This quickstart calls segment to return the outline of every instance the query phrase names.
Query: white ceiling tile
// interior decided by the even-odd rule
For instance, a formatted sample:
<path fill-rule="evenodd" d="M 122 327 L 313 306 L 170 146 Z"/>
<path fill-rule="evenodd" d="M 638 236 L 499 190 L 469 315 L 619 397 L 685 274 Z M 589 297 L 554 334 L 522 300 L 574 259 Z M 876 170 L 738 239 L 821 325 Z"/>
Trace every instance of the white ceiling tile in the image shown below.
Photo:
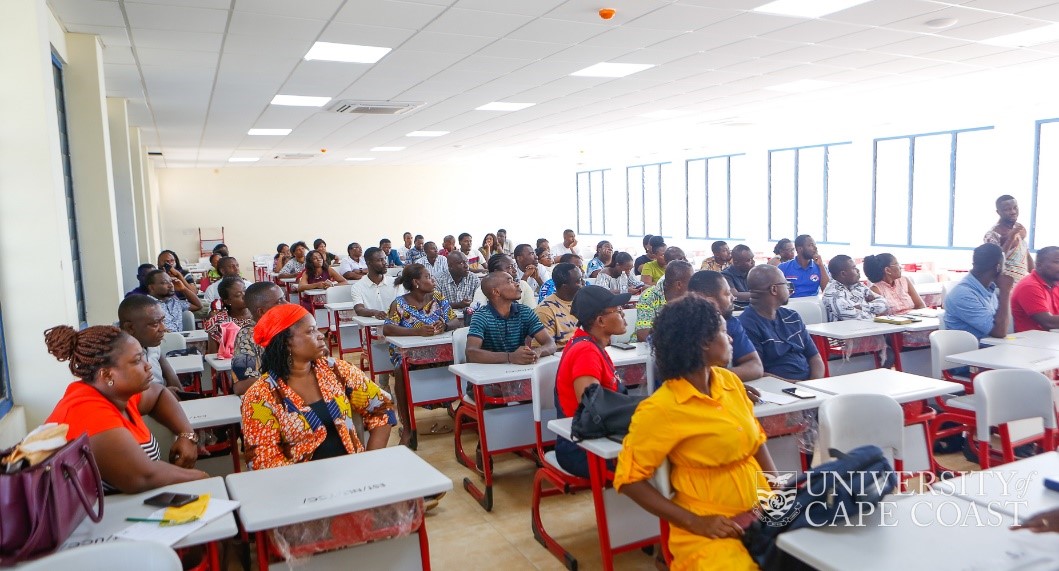
<path fill-rule="evenodd" d="M 930 52 L 921 55 L 924 57 L 943 61 L 961 62 L 969 59 L 1002 53 L 1011 49 L 1007 47 L 995 46 L 983 44 L 976 44 L 972 43 L 963 46 Z"/>
<path fill-rule="evenodd" d="M 762 36 L 770 39 L 808 43 L 817 43 L 867 30 L 867 26 L 862 26 L 824 20 L 809 20 L 763 34 Z"/>
<path fill-rule="evenodd" d="M 368 26 L 356 24 L 337 22 L 331 22 L 324 30 L 318 41 L 396 48 L 415 34 L 414 30 Z"/>
<path fill-rule="evenodd" d="M 545 101 L 565 97 L 590 89 L 595 85 L 605 83 L 609 79 L 603 78 L 564 77 L 526 90 L 511 96 L 515 101 Z M 597 80 L 595 82 L 585 81 L 593 79 Z"/>
<path fill-rule="evenodd" d="M 686 52 L 664 49 L 646 48 L 634 51 L 612 60 L 613 63 L 648 64 L 658 66 L 680 59 L 687 56 Z"/>
<path fill-rule="evenodd" d="M 914 38 L 879 47 L 872 50 L 878 52 L 906 56 L 917 56 L 945 49 L 960 47 L 969 44 L 966 41 L 938 36 L 930 36 L 925 35 Z"/>
<path fill-rule="evenodd" d="M 398 50 L 389 54 L 379 62 L 373 65 L 367 75 L 374 77 L 400 77 L 408 79 L 414 79 L 415 84 L 447 68 L 464 58 L 462 55 L 437 52 L 420 52 L 408 50 Z"/>
<path fill-rule="evenodd" d="M 755 12 L 745 12 L 702 29 L 700 31 L 708 33 L 722 33 L 726 35 L 751 36 L 759 36 L 796 25 L 804 21 L 803 19 Z"/>
<path fill-rule="evenodd" d="M 131 34 L 133 44 L 138 48 L 144 48 L 214 52 L 220 49 L 224 35 L 217 34 L 177 31 L 134 29 Z"/>
<path fill-rule="evenodd" d="M 1020 50 L 1016 49 L 1000 53 L 962 60 L 964 64 L 980 66 L 991 68 L 997 68 L 1037 61 L 1046 59 L 1050 59 L 1054 62 L 1059 61 L 1059 58 L 1049 54 L 1027 50 Z"/>
<path fill-rule="evenodd" d="M 472 35 L 439 33 L 435 32 L 419 32 L 401 45 L 402 49 L 421 51 L 431 51 L 469 55 L 491 43 L 496 41 L 496 38 Z"/>
<path fill-rule="evenodd" d="M 700 29 L 733 17 L 738 13 L 731 11 L 676 4 L 670 4 L 630 21 L 626 26 L 638 28 L 688 31 Z"/>
<path fill-rule="evenodd" d="M 102 50 L 103 62 L 107 64 L 123 64 L 136 65 L 136 59 L 131 48 L 118 46 L 119 47 L 107 47 Z"/>
<path fill-rule="evenodd" d="M 549 60 L 544 60 L 531 63 L 519 69 L 517 72 L 505 77 L 510 77 L 522 84 L 526 84 L 539 85 L 543 83 L 567 77 L 572 73 L 580 69 L 579 64 L 572 62 Z"/>
<path fill-rule="evenodd" d="M 851 84 L 872 79 L 876 79 L 888 75 L 878 71 L 864 70 L 855 69 L 857 70 L 844 70 L 820 76 L 817 79 L 847 84 Z"/>
<path fill-rule="evenodd" d="M 98 35 L 104 48 L 114 46 L 132 46 L 125 27 L 107 26 L 96 26 L 76 24 L 66 24 L 66 30 L 71 33 L 78 33 Z"/>
<path fill-rule="evenodd" d="M 561 44 L 528 41 L 503 38 L 481 49 L 478 53 L 484 56 L 514 58 L 526 58 L 535 60 L 542 59 L 566 49 L 568 46 Z"/>
<path fill-rule="evenodd" d="M 779 60 L 802 63 L 810 63 L 850 53 L 847 49 L 822 45 L 803 45 L 781 52 L 770 55 L 769 58 Z"/>
<path fill-rule="evenodd" d="M 459 34 L 471 32 L 497 38 L 503 37 L 530 21 L 532 17 L 519 15 L 494 13 L 484 11 L 453 8 L 446 11 L 431 23 L 426 29 L 428 31 Z"/>
<path fill-rule="evenodd" d="M 598 15 L 599 9 L 605 6 L 594 0 L 568 0 L 548 13 L 546 17 L 586 23 L 597 23 L 604 22 Z M 641 16 L 670 4 L 673 0 L 623 0 L 618 4 L 611 6 L 617 11 L 611 20 L 605 21 L 605 25 L 617 28 Z"/>
<path fill-rule="evenodd" d="M 707 33 L 699 31 L 682 33 L 663 41 L 652 44 L 650 48 L 692 52 L 702 52 L 733 43 L 745 39 L 739 36 L 724 34 L 723 32 Z"/>
<path fill-rule="evenodd" d="M 951 63 L 945 63 L 929 67 L 902 72 L 901 76 L 906 77 L 933 80 L 979 71 L 983 68 L 979 66 Z"/>
<path fill-rule="evenodd" d="M 398 98 L 400 94 L 417 84 L 419 80 L 413 77 L 363 77 L 336 97 L 342 99 L 369 100 L 391 100 Z"/>
<path fill-rule="evenodd" d="M 125 22 L 117 2 L 113 1 L 93 0 L 50 0 L 49 3 L 53 8 L 58 19 L 64 24 L 79 24 L 97 26 L 109 26 L 124 27 Z"/>
<path fill-rule="evenodd" d="M 883 73 L 904 73 L 920 69 L 933 67 L 939 64 L 935 60 L 914 58 L 910 57 L 906 57 L 863 67 L 870 71 L 877 71 Z"/>
<path fill-rule="evenodd" d="M 1018 0 L 1016 3 L 1011 0 L 973 0 L 962 4 L 967 7 L 1006 13 L 1021 12 L 1049 5 L 1054 4 L 1054 0 Z"/>
<path fill-rule="evenodd" d="M 321 32 L 327 22 L 323 20 L 316 20 L 284 17 L 264 14 L 237 11 L 232 17 L 229 33 L 239 35 L 264 37 L 269 39 L 305 41 L 311 43 Z"/>
<path fill-rule="evenodd" d="M 179 0 L 179 5 L 189 7 L 228 10 L 231 4 L 231 0 Z M 170 5 L 175 4 L 174 0 L 124 0 L 127 5 L 132 3 L 143 4 Z"/>
<path fill-rule="evenodd" d="M 720 71 L 739 74 L 745 76 L 762 75 L 793 67 L 795 64 L 789 61 L 780 61 L 769 59 L 763 59 L 759 58 L 740 62 L 720 68 Z"/>
<path fill-rule="evenodd" d="M 974 10 L 955 6 L 941 9 L 928 14 L 894 22 L 887 24 L 887 28 L 896 29 L 920 33 L 939 33 L 939 30 L 932 29 L 926 25 L 927 21 L 939 19 L 953 18 L 957 20 L 957 25 L 962 26 L 994 19 L 998 16 L 994 13 L 980 10 Z"/>
<path fill-rule="evenodd" d="M 646 47 L 683 34 L 684 31 L 646 29 L 637 29 L 622 27 L 608 31 L 585 41 L 583 45 L 610 47 L 621 47 L 630 50 Z"/>
<path fill-rule="evenodd" d="M 614 60 L 631 51 L 625 47 L 599 46 L 592 46 L 583 44 L 579 44 L 565 49 L 549 57 L 549 60 L 576 62 L 584 65 L 580 67 L 587 67 L 588 64 L 592 64 Z"/>
<path fill-rule="evenodd" d="M 658 66 L 635 74 L 635 78 L 642 80 L 668 82 L 680 80 L 697 75 L 703 70 L 690 65 L 684 65 L 684 60 L 666 65 Z"/>
<path fill-rule="evenodd" d="M 525 25 L 508 36 L 511 39 L 551 42 L 553 43 L 574 44 L 580 43 L 610 30 L 612 27 L 608 25 L 583 23 L 557 19 L 541 18 Z"/>
<path fill-rule="evenodd" d="M 299 125 L 309 117 L 317 114 L 328 113 L 316 108 L 284 106 L 268 105 L 264 110 L 255 123 L 265 125 Z"/>
<path fill-rule="evenodd" d="M 1003 35 L 1015 33 L 1046 26 L 1047 22 L 1014 16 L 1005 16 L 999 18 L 947 29 L 940 31 L 941 35 L 975 41 L 979 41 Z"/>
<path fill-rule="evenodd" d="M 1044 20 L 1052 22 L 1059 22 L 1059 3 L 1052 3 L 1049 5 L 1043 6 L 1039 8 L 1027 10 L 1023 12 L 1019 12 L 1020 16 Z"/>
<path fill-rule="evenodd" d="M 217 33 L 224 33 L 228 17 L 228 10 L 221 10 L 169 5 L 126 3 L 125 8 L 129 23 L 133 28 L 179 31 Z"/>
<path fill-rule="evenodd" d="M 749 57 L 764 57 L 779 53 L 787 50 L 793 45 L 788 42 L 782 42 L 760 38 L 752 38 L 715 48 L 713 51 L 717 53 L 739 55 Z"/>
<path fill-rule="evenodd" d="M 142 65 L 151 66 L 171 66 L 175 68 L 184 67 L 203 67 L 212 69 L 217 67 L 220 53 L 212 52 L 179 51 L 171 50 L 160 50 L 147 48 L 137 49 L 137 56 Z"/>
<path fill-rule="evenodd" d="M 913 33 L 879 28 L 872 28 L 860 32 L 820 42 L 825 45 L 854 49 L 873 49 L 878 47 L 916 38 L 921 36 Z"/>
<path fill-rule="evenodd" d="M 854 7 L 824 16 L 824 19 L 848 23 L 878 26 L 883 26 L 890 23 L 920 16 L 939 10 L 942 6 L 926 0 L 875 0 Z"/>
<path fill-rule="evenodd" d="M 817 63 L 833 66 L 855 69 L 862 69 L 869 66 L 891 61 L 899 58 L 889 54 L 862 51 L 860 52 L 855 52 L 845 55 L 821 60 Z"/>
<path fill-rule="evenodd" d="M 677 0 L 681 4 L 693 5 L 712 8 L 736 10 L 750 10 L 758 7 L 769 1 L 767 0 Z"/>
<path fill-rule="evenodd" d="M 144 97 L 142 85 L 140 81 L 138 68 L 134 65 L 114 64 L 104 64 L 105 84 L 107 95 L 132 99 L 141 99 Z"/>
<path fill-rule="evenodd" d="M 313 61 L 301 61 L 281 89 L 282 93 L 304 93 L 328 95 L 340 93 L 370 69 L 369 64 L 359 64 Z"/>
<path fill-rule="evenodd" d="M 533 16 L 543 15 L 557 6 L 563 4 L 564 0 L 537 0 L 530 2 L 522 0 L 461 0 L 454 6 L 458 8 L 491 11 L 500 13 Z"/>
<path fill-rule="evenodd" d="M 424 27 L 444 11 L 445 7 L 410 3 L 390 0 L 348 0 L 335 17 L 334 21 L 352 23 L 369 26 L 387 27 L 418 30 Z"/>
<path fill-rule="evenodd" d="M 248 36 L 228 34 L 223 47 L 223 54 L 233 54 L 250 55 L 269 60 L 279 59 L 285 62 L 301 60 L 310 48 L 313 42 L 305 40 L 291 40 L 275 39 L 259 36 Z"/>
<path fill-rule="evenodd" d="M 507 74 L 531 64 L 533 60 L 511 58 L 507 58 L 473 55 L 456 63 L 440 75 L 444 75 L 450 72 L 463 72 L 488 79 Z"/>
<path fill-rule="evenodd" d="M 292 2 L 288 0 L 236 0 L 235 10 L 289 17 L 313 19 L 330 19 L 344 0 L 314 0 L 306 2 Z"/>

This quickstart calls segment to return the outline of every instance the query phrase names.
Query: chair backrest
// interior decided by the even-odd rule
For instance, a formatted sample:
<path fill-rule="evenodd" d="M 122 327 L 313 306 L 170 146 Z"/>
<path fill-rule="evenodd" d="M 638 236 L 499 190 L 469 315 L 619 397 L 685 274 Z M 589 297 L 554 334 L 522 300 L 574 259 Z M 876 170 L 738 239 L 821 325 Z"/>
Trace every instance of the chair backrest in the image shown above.
<path fill-rule="evenodd" d="M 673 493 L 670 478 L 671 466 L 667 457 L 656 470 L 652 478 L 651 482 L 660 494 L 667 499 L 672 497 Z"/>
<path fill-rule="evenodd" d="M 624 333 L 620 335 L 612 336 L 611 341 L 613 343 L 626 343 L 630 342 L 634 339 L 636 318 L 636 308 L 631 309 L 627 308 L 622 310 L 626 323 L 626 329 Z"/>
<path fill-rule="evenodd" d="M 891 460 L 902 458 L 904 425 L 904 417 L 902 407 L 890 396 L 874 394 L 846 394 L 835 396 L 822 402 L 818 412 L 819 428 L 816 459 L 828 460 L 828 450 L 832 448 L 845 452 L 864 445 L 874 445 L 880 447 Z"/>
<path fill-rule="evenodd" d="M 534 367 L 531 379 L 534 422 L 545 424 L 556 417 L 557 403 L 555 402 L 554 393 L 559 362 L 559 359 L 550 359 L 539 363 Z M 547 428 L 542 426 L 542 431 Z"/>
<path fill-rule="evenodd" d="M 128 567 L 133 561 L 137 569 L 144 571 L 181 571 L 182 567 L 180 559 L 172 548 L 162 543 L 147 541 L 109 541 L 61 551 L 54 554 L 25 564 L 18 568 L 23 571 L 49 571 L 57 569 L 77 569 L 81 571 L 106 571 Z"/>
<path fill-rule="evenodd" d="M 351 285 L 337 285 L 327 289 L 325 295 L 326 303 L 333 303 L 352 302 Z"/>
<path fill-rule="evenodd" d="M 807 298 L 794 298 L 790 299 L 786 307 L 798 313 L 805 325 L 823 323 L 826 321 L 823 306 L 819 298 L 813 297 Z"/>
<path fill-rule="evenodd" d="M 453 357 L 453 364 L 459 364 L 466 363 L 466 350 L 469 327 L 463 327 L 453 331 L 452 337 Z"/>
<path fill-rule="evenodd" d="M 954 354 L 977 350 L 980 342 L 971 333 L 960 330 L 939 330 L 932 332 L 929 336 L 931 351 L 931 373 L 934 378 L 943 379 L 943 370 L 960 366 L 960 364 L 948 361 L 947 357 Z"/>
<path fill-rule="evenodd" d="M 166 332 L 160 345 L 161 355 L 166 355 L 169 351 L 186 349 L 186 339 L 179 332 Z"/>
<path fill-rule="evenodd" d="M 191 331 L 195 330 L 195 314 L 188 310 L 185 310 L 182 314 L 182 331 Z"/>
<path fill-rule="evenodd" d="M 998 369 L 979 373 L 974 379 L 975 406 L 977 438 L 981 441 L 989 441 L 991 427 L 1018 420 L 1041 418 L 1045 429 L 1056 429 L 1055 406 L 1053 402 L 1052 382 L 1041 373 L 1024 369 Z"/>
<path fill-rule="evenodd" d="M 905 275 L 915 284 L 935 283 L 938 281 L 936 275 L 932 272 L 924 270 L 915 272 L 911 272 Z"/>

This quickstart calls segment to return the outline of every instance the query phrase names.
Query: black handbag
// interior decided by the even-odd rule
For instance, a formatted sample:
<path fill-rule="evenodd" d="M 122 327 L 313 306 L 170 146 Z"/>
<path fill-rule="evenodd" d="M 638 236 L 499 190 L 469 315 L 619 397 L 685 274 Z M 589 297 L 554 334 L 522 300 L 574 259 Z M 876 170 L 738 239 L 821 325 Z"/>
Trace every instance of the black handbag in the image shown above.
<path fill-rule="evenodd" d="M 632 416 L 636 408 L 646 397 L 626 394 L 605 389 L 601 384 L 592 384 L 585 389 L 572 421 L 571 436 L 574 442 L 599 438 L 607 438 L 616 442 L 621 442 L 628 431 Z"/>

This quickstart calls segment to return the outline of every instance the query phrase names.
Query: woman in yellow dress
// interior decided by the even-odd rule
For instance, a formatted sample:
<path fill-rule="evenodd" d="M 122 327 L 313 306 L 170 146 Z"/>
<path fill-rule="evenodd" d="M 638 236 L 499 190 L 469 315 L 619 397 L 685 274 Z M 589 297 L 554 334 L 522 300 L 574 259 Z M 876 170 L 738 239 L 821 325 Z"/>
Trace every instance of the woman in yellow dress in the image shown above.
<path fill-rule="evenodd" d="M 739 377 L 724 368 L 731 358 L 731 347 L 724 320 L 711 302 L 697 296 L 688 296 L 669 304 L 656 316 L 652 336 L 656 362 L 665 384 L 638 406 L 624 441 L 614 480 L 614 487 L 648 511 L 671 523 L 669 546 L 673 556 L 671 571 L 711 569 L 737 570 L 758 568 L 741 541 L 743 530 L 731 517 L 754 508 L 758 501 L 758 491 L 770 489 L 762 471 L 776 470 L 765 445 L 766 435 L 753 415 L 753 406 Z M 648 481 L 667 457 L 671 465 L 671 483 L 675 494 L 672 501 L 662 496 Z"/>

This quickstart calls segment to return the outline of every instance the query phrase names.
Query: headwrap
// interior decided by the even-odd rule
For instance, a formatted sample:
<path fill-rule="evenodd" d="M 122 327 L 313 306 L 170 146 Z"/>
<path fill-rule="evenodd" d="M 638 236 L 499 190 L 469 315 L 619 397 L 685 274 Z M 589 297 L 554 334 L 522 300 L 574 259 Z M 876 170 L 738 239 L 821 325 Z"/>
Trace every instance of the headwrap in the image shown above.
<path fill-rule="evenodd" d="M 276 335 L 290 327 L 304 317 L 310 313 L 299 304 L 280 304 L 270 309 L 257 321 L 254 327 L 254 342 L 261 347 L 266 347 Z"/>

